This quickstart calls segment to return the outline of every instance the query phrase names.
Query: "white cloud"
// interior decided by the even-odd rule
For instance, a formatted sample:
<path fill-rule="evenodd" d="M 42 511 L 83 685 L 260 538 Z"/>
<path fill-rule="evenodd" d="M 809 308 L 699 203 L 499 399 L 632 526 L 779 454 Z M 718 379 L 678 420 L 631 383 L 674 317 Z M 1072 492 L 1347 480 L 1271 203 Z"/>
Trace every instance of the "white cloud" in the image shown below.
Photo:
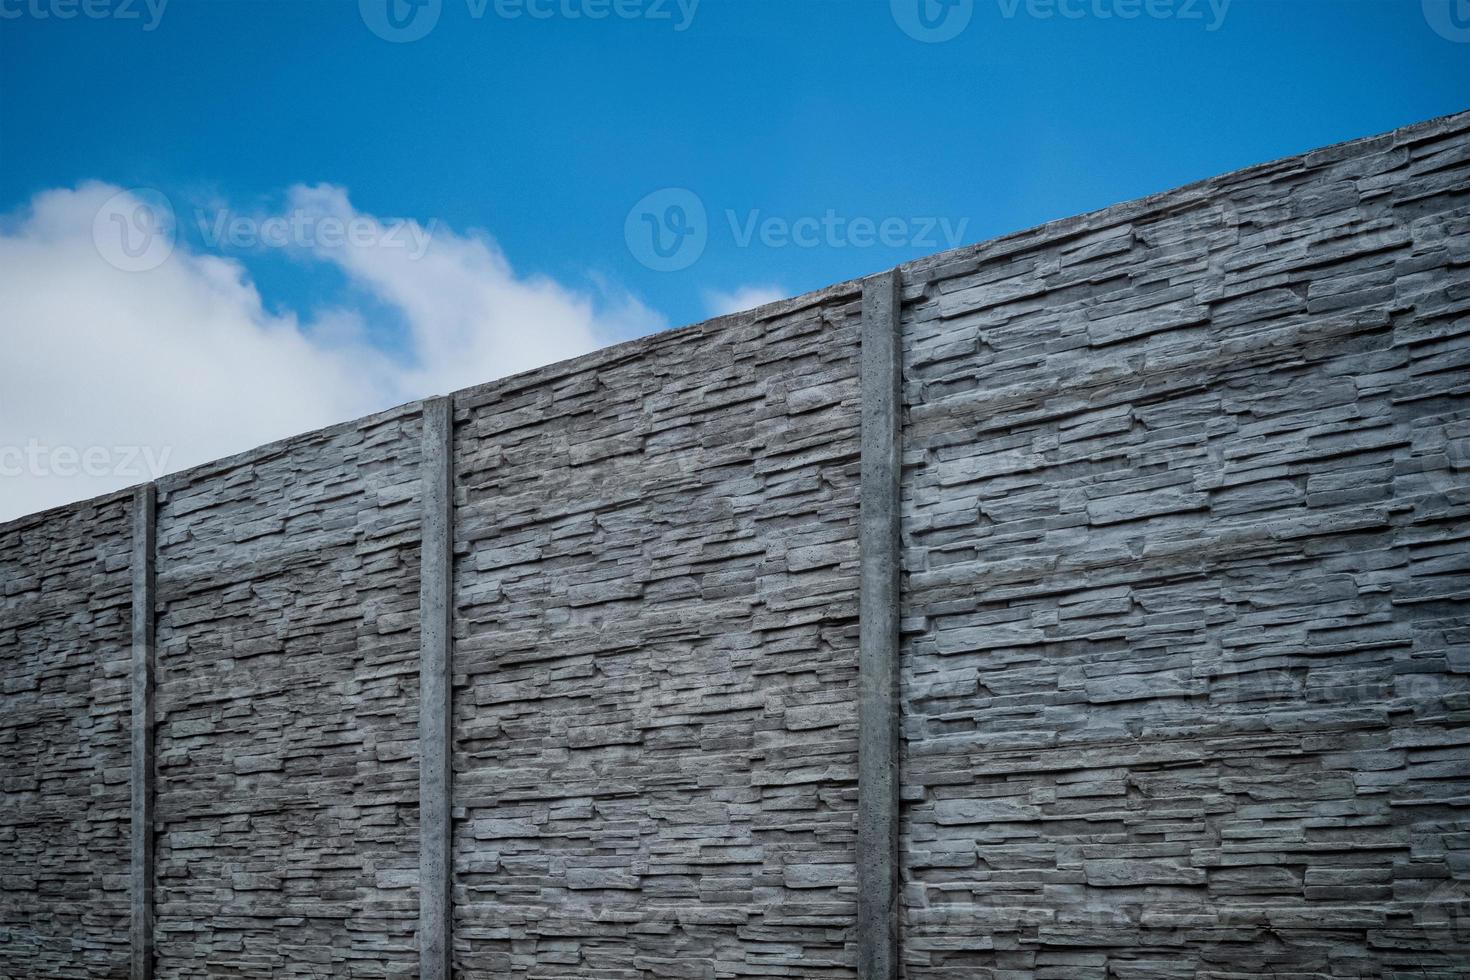
<path fill-rule="evenodd" d="M 717 316 L 746 311 L 779 300 L 787 298 L 790 294 L 780 287 L 772 285 L 744 285 L 730 292 L 707 290 L 704 294 L 706 306 L 711 316 Z"/>
<path fill-rule="evenodd" d="M 390 356 L 368 342 L 362 314 L 351 309 L 330 309 L 306 314 L 269 312 L 240 262 L 177 245 L 166 261 L 147 271 L 124 272 L 104 260 L 93 238 L 93 219 L 119 188 L 92 183 L 42 193 L 0 230 L 0 520 L 134 484 L 171 471 L 414 399 L 467 386 L 586 352 L 620 337 L 667 325 L 634 298 L 598 282 L 588 294 L 544 278 L 518 276 L 490 237 L 432 227 L 424 253 L 375 241 L 296 241 L 288 246 L 341 269 L 350 280 L 399 313 L 408 329 L 406 354 Z M 355 211 L 339 187 L 293 187 L 288 214 L 323 217 L 383 230 L 386 223 Z"/>

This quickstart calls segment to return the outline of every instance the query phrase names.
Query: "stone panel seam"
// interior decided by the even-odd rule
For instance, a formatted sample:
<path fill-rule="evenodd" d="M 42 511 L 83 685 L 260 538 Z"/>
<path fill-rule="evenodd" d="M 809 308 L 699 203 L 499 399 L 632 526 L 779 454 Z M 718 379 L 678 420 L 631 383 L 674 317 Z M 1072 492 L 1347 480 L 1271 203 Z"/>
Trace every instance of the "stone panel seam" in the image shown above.
<path fill-rule="evenodd" d="M 420 956 L 422 980 L 447 980 L 450 976 L 451 884 L 450 803 L 451 765 L 450 697 L 452 625 L 453 451 L 452 399 L 441 396 L 424 403 L 421 465 L 422 491 L 420 713 Z"/>
<path fill-rule="evenodd" d="M 897 696 L 899 617 L 901 406 L 901 373 L 899 333 L 900 283 L 896 269 L 864 280 L 861 333 L 860 593 L 859 604 L 859 786 L 857 855 L 859 976 L 865 980 L 891 980 L 897 976 L 898 949 L 897 908 L 897 874 L 899 793 Z"/>
<path fill-rule="evenodd" d="M 134 494 L 133 533 L 131 558 L 132 608 L 131 710 L 130 915 L 131 980 L 151 980 L 153 973 L 152 907 L 154 887 L 154 714 L 156 554 L 156 489 L 151 483 L 137 488 Z"/>

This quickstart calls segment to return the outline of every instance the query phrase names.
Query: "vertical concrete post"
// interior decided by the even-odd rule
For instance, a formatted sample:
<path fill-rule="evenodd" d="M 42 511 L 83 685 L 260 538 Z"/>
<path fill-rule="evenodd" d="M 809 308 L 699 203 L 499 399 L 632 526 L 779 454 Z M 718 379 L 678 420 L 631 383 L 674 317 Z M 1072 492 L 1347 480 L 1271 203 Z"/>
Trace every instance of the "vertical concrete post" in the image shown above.
<path fill-rule="evenodd" d="M 151 483 L 134 490 L 131 565 L 132 645 L 130 680 L 131 689 L 130 918 L 131 980 L 151 980 L 153 973 L 153 938 L 152 919 L 154 880 L 154 714 L 156 491 Z"/>
<path fill-rule="evenodd" d="M 420 720 L 420 908 L 419 931 L 421 980 L 449 980 L 451 973 L 451 703 L 453 480 L 452 399 L 444 396 L 424 403 L 421 470 L 422 488 Z"/>
<path fill-rule="evenodd" d="M 860 369 L 861 400 L 859 660 L 859 767 L 857 849 L 859 977 L 863 980 L 895 980 L 898 961 L 898 835 L 899 771 L 898 748 L 898 663 L 900 578 L 901 352 L 899 327 L 900 283 L 896 269 L 867 278 L 863 284 Z"/>

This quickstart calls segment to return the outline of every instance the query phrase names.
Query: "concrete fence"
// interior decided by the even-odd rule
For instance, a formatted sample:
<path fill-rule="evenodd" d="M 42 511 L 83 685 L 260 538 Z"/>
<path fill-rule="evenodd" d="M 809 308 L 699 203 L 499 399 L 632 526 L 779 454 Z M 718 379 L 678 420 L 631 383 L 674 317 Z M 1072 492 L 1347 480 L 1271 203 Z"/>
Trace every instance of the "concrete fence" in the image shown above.
<path fill-rule="evenodd" d="M 1243 171 L 265 447 L 123 492 L 0 526 L 0 977 L 918 978 L 1470 975 L 1470 116 L 1460 115 Z"/>

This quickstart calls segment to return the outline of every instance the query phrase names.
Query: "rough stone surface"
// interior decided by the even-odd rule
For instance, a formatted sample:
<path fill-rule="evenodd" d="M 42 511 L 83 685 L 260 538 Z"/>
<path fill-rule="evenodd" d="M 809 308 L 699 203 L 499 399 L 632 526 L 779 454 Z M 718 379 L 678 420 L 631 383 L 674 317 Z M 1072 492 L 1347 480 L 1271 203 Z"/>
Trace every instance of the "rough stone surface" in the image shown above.
<path fill-rule="evenodd" d="M 131 495 L 124 493 L 0 525 L 0 820 L 0 977 L 17 980 L 39 977 L 127 977 L 129 962 L 128 916 L 131 612 Z"/>
<path fill-rule="evenodd" d="M 736 318 L 657 337 L 633 357 L 614 351 L 457 395 L 455 775 L 455 960 L 464 978 L 854 977 L 856 749 L 858 422 L 858 290 L 850 288 L 780 314 Z"/>
<path fill-rule="evenodd" d="M 1469 114 L 1263 166 L 903 266 L 901 975 L 914 980 L 1470 976 L 1470 155 Z M 850 283 L 455 394 L 452 861 L 454 975 L 474 979 L 857 978 L 856 892 L 860 283 Z M 413 978 L 418 972 L 421 406 L 412 405 L 169 477 L 158 484 L 156 976 Z M 0 979 L 127 976 L 130 499 L 123 493 L 0 525 Z"/>
<path fill-rule="evenodd" d="M 418 634 L 420 417 L 414 406 L 277 445 L 161 482 L 158 505 L 156 977 L 410 977 L 417 974 Z"/>
<path fill-rule="evenodd" d="M 1470 119 L 1463 117 L 1277 163 L 906 267 L 905 590 L 905 951 L 908 977 L 930 980 L 987 977 L 1470 976 L 1470 316 Z"/>

